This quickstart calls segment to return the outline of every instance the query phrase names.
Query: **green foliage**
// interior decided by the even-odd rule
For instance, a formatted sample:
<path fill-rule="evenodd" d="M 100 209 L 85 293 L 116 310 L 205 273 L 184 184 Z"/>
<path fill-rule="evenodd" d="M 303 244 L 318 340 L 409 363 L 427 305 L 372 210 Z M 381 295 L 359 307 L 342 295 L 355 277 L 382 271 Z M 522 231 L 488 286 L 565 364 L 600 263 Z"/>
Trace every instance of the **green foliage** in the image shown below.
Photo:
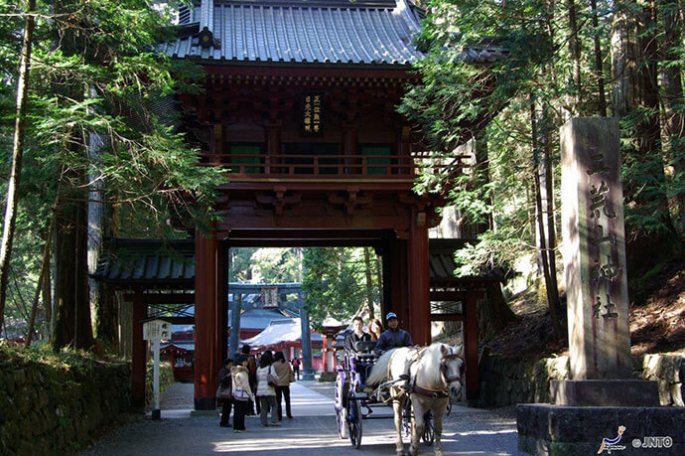
<path fill-rule="evenodd" d="M 30 101 L 20 196 L 17 237 L 13 254 L 7 311 L 11 325 L 20 331 L 35 289 L 45 232 L 52 216 L 50 207 L 59 190 L 61 202 L 85 199 L 88 191 L 104 183 L 102 192 L 97 198 L 111 207 L 110 234 L 132 237 L 177 237 L 168 220 L 194 220 L 202 230 L 214 219 L 211 209 L 217 185 L 224 180 L 219 169 L 197 166 L 197 152 L 175 128 L 173 96 L 181 90 L 198 92 L 196 81 L 203 73 L 187 62 L 177 63 L 156 52 L 157 43 L 171 36 L 169 11 L 153 6 L 146 0 L 102 0 L 88 1 L 74 0 L 56 3 L 39 1 L 30 80 Z M 0 0 L 0 75 L 5 83 L 0 86 L 0 147 L 7 157 L 11 149 L 13 113 L 24 4 Z M 94 156 L 89 144 L 96 139 L 102 143 Z M 3 173 L 7 175 L 9 159 L 0 161 Z"/>
<path fill-rule="evenodd" d="M 251 258 L 253 254 L 257 249 L 255 248 L 232 248 L 228 251 L 230 256 L 229 263 L 229 282 L 245 282 L 250 281 L 252 277 L 251 262 Z"/>
<path fill-rule="evenodd" d="M 338 248 L 309 248 L 304 251 L 303 267 L 305 271 L 302 286 L 306 294 L 306 304 L 310 317 L 311 325 L 316 328 L 320 328 L 324 319 L 329 316 L 346 323 L 366 302 L 366 289 L 365 268 L 362 249 Z M 380 296 L 380 285 L 374 282 L 374 299 L 378 300 Z"/>
<path fill-rule="evenodd" d="M 49 345 L 45 344 L 35 344 L 28 348 L 9 343 L 0 339 L 0 363 L 8 362 L 35 363 L 48 365 L 54 369 L 71 370 L 75 370 L 80 372 L 84 375 L 91 373 L 97 361 L 95 355 L 91 353 L 79 350 L 64 349 L 58 352 L 53 351 Z"/>
<path fill-rule="evenodd" d="M 574 1 L 578 30 L 570 30 L 570 2 L 547 2 L 540 0 L 489 1 L 473 0 L 435 0 L 427 2 L 428 14 L 418 43 L 429 54 L 416 66 L 424 84 L 409 89 L 399 109 L 424 131 L 423 141 L 434 162 L 445 163 L 455 155 L 455 147 L 477 137 L 480 147 L 487 143 L 487 153 L 480 158 L 487 167 L 486 179 L 472 170 L 447 183 L 430 174 L 421 175 L 417 183 L 417 191 L 452 189 L 449 194 L 460 215 L 471 223 L 482 223 L 491 217 L 492 230 L 480 236 L 480 243 L 458 253 L 459 274 L 474 274 L 498 266 L 507 269 L 522 257 L 535 258 L 535 215 L 532 182 L 539 153 L 533 147 L 531 124 L 531 103 L 543 114 L 538 116 L 538 140 L 551 144 L 555 186 L 560 181 L 558 129 L 569 116 L 596 116 L 600 104 L 599 77 L 609 82 L 611 28 L 617 11 L 625 11 L 632 28 L 641 20 L 636 32 L 630 36 L 631 43 L 642 44 L 639 40 L 653 36 L 661 43 L 664 23 L 659 21 L 667 11 L 680 11 L 674 2 L 658 2 L 658 20 L 648 20 L 648 7 L 638 2 L 597 1 L 597 28 L 593 24 L 593 13 L 587 3 Z M 669 218 L 678 205 L 665 205 L 684 193 L 682 139 L 670 137 L 663 148 L 658 140 L 650 150 L 645 150 L 644 134 L 649 133 L 649 120 L 665 114 L 648 107 L 637 94 L 632 94 L 635 108 L 622 119 L 623 178 L 626 198 L 626 221 L 628 240 L 641 235 L 673 230 Z M 671 59 L 661 65 L 682 68 L 684 51 L 682 38 L 676 49 L 664 50 Z M 468 56 L 485 48 L 496 49 L 506 57 L 487 61 L 475 61 Z M 629 71 L 638 70 L 648 63 L 641 49 L 634 48 L 637 60 Z M 595 59 L 595 35 L 602 55 L 603 73 L 598 73 Z M 575 60 L 570 47 L 575 37 L 579 40 L 579 59 Z M 560 203 L 557 193 L 555 201 L 556 220 L 558 224 Z M 682 93 L 674 112 L 682 115 Z M 607 82 L 603 96 L 607 98 L 612 87 Z M 651 135 L 663 138 L 664 133 L 652 129 Z"/>
<path fill-rule="evenodd" d="M 251 254 L 250 259 L 251 276 L 254 278 L 261 278 L 262 281 L 286 283 L 289 282 L 297 282 L 301 280 L 300 264 L 302 260 L 301 257 L 301 249 L 293 248 L 270 248 L 268 249 L 257 249 Z"/>

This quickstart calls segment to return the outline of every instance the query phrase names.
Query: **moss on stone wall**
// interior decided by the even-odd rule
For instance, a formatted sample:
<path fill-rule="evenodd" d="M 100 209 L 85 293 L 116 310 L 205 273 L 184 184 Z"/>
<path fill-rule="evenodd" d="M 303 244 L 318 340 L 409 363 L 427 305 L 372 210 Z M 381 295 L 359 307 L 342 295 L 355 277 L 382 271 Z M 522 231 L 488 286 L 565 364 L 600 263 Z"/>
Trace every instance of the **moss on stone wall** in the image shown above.
<path fill-rule="evenodd" d="M 551 380 L 562 380 L 569 379 L 569 365 L 567 356 L 539 359 L 525 359 L 507 358 L 491 355 L 482 361 L 480 367 L 481 381 L 480 398 L 476 405 L 487 407 L 500 407 L 524 403 L 550 403 L 549 385 Z M 657 381 L 659 385 L 660 403 L 665 406 L 671 405 L 682 406 L 685 393 L 685 356 L 681 354 L 655 354 L 633 358 L 634 377 Z"/>
<path fill-rule="evenodd" d="M 95 430 L 112 420 L 113 416 L 129 409 L 130 399 L 130 369 L 128 364 L 124 363 L 98 361 L 84 354 L 64 353 L 56 355 L 46 351 L 36 350 L 22 350 L 0 345 L 0 453 L 4 456 L 62 455 L 74 451 L 90 441 Z"/>

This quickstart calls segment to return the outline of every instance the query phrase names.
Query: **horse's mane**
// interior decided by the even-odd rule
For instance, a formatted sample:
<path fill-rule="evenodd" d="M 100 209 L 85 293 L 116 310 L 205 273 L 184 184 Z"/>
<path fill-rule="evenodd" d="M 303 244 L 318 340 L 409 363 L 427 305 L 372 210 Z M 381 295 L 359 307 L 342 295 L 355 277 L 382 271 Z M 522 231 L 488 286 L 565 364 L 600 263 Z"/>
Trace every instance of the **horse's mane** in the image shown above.
<path fill-rule="evenodd" d="M 376 361 L 366 381 L 366 385 L 372 386 L 376 386 L 385 381 L 390 380 L 390 365 L 396 370 L 402 368 L 402 364 L 398 364 L 400 359 L 407 364 L 416 361 L 417 354 L 419 359 L 418 362 L 414 362 L 411 368 L 412 375 L 420 375 L 422 385 L 429 386 L 439 385 L 442 381 L 441 364 L 443 357 L 443 347 L 454 354 L 460 353 L 461 348 L 453 347 L 443 343 L 436 342 L 426 347 L 421 348 L 417 351 L 415 347 L 405 347 L 393 349 L 386 352 L 380 357 Z M 393 360 L 395 356 L 401 357 L 397 360 Z M 406 371 L 402 373 L 410 373 Z"/>
<path fill-rule="evenodd" d="M 369 375 L 366 380 L 365 384 L 371 386 L 379 385 L 384 381 L 388 380 L 388 365 L 392 356 L 397 349 L 392 349 L 382 354 L 376 361 Z"/>
<path fill-rule="evenodd" d="M 449 348 L 449 346 L 442 343 L 434 343 L 424 349 L 420 359 L 415 368 L 417 373 L 420 370 L 427 377 L 423 380 L 429 382 L 430 386 L 437 385 L 442 381 L 440 365 L 442 356 L 442 347 L 445 346 Z"/>

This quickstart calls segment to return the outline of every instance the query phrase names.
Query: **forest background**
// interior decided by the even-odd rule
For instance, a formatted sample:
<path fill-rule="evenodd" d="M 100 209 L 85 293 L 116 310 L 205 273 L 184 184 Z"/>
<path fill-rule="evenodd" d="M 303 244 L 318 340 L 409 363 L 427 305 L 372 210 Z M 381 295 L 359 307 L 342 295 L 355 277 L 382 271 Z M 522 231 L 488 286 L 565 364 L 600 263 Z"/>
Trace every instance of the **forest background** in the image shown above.
<path fill-rule="evenodd" d="M 530 293 L 549 308 L 557 340 L 566 337 L 557 232 L 559 227 L 559 127 L 572 116 L 615 116 L 620 118 L 630 294 L 638 305 L 664 264 L 680 256 L 685 228 L 685 135 L 682 75 L 684 56 L 682 3 L 671 0 L 634 1 L 434 0 L 419 4 L 425 9 L 424 30 L 417 43 L 427 56 L 417 67 L 424 83 L 410 88 L 399 110 L 415 123 L 435 161 L 450 159 L 468 139 L 475 139 L 477 159 L 470 171 L 448 183 L 427 174 L 417 181 L 417 192 L 448 187 L 460 221 L 478 241 L 458 254 L 461 275 L 479 274 L 496 268 L 521 275 Z M 1 189 L 6 207 L 0 256 L 0 328 L 6 333 L 49 341 L 53 348 L 115 345 L 115 302 L 107 302 L 101 289 L 87 279 L 94 266 L 89 257 L 107 236 L 173 239 L 181 235 L 166 221 L 188 219 L 202 227 L 211 222 L 213 190 L 223 177 L 214 169 L 196 166 L 196 150 L 178 133 L 169 103 L 177 92 L 200 90 L 198 69 L 154 53 L 155 44 L 169 36 L 174 5 L 134 0 L 73 0 L 53 2 L 0 0 L 0 111 L 0 146 L 3 152 Z M 344 303 L 340 319 L 378 303 L 378 260 L 371 250 L 308 249 L 304 252 L 285 249 L 260 260 L 258 252 L 240 253 L 232 261 L 253 263 L 275 282 L 301 278 L 310 297 L 315 322 L 322 320 L 328 302 Z M 104 220 L 99 240 L 85 235 L 90 211 Z M 492 59 L 473 59 L 467 49 L 489 50 Z M 507 316 L 492 329 L 504 327 Z"/>

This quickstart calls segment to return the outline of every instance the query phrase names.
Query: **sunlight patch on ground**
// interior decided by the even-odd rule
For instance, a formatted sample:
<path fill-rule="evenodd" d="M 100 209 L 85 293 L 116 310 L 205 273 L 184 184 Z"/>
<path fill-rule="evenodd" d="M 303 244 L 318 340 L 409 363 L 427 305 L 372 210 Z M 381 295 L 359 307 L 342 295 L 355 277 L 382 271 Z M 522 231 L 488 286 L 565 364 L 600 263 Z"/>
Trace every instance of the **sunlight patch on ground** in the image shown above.
<path fill-rule="evenodd" d="M 486 435 L 505 434 L 509 434 L 518 432 L 514 429 L 502 429 L 504 430 L 490 431 L 486 431 L 478 430 L 463 432 L 458 432 L 451 435 L 465 436 L 476 435 Z"/>
<path fill-rule="evenodd" d="M 256 447 L 261 451 L 270 451 L 279 452 L 287 450 L 292 452 L 294 441 L 292 436 L 285 436 L 282 438 L 267 438 L 262 434 L 254 438 L 240 439 L 241 440 L 234 439 L 218 442 L 214 442 L 214 451 L 220 453 L 236 453 L 254 451 Z M 296 440 L 297 449 L 313 449 L 320 448 L 326 451 L 333 448 L 351 448 L 349 440 L 343 439 L 331 439 L 330 436 L 314 437 L 308 437 L 298 436 Z M 383 446 L 394 445 L 394 441 L 391 437 L 371 436 L 365 436 L 362 447 L 368 449 L 374 445 Z"/>

